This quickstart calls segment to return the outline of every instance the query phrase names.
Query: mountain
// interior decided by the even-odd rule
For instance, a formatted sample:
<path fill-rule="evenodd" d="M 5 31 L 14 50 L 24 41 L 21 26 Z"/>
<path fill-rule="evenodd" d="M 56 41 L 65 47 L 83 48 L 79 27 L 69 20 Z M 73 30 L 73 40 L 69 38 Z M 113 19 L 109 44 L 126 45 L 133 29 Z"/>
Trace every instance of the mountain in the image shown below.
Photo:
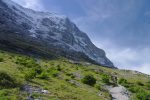
<path fill-rule="evenodd" d="M 80 31 L 78 27 L 65 16 L 52 13 L 44 12 L 40 12 L 25 8 L 17 4 L 10 0 L 0 0 L 0 48 L 2 49 L 13 50 L 21 52 L 24 52 L 32 54 L 43 55 L 49 57 L 51 57 L 51 55 L 63 56 L 74 60 L 84 60 L 97 64 L 113 68 L 115 68 L 113 64 L 106 56 L 105 52 L 101 49 L 97 48 L 91 41 L 87 35 L 84 32 Z"/>

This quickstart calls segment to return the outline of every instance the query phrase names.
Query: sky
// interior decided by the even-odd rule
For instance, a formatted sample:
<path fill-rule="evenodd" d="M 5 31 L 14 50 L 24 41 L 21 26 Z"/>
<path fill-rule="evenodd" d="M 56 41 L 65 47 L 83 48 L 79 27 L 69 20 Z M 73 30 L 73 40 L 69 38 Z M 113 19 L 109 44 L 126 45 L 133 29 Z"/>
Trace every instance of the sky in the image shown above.
<path fill-rule="evenodd" d="M 145 73 L 150 74 L 150 19 L 150 0 L 12 0 L 14 1 L 25 7 L 40 11 L 44 11 L 53 12 L 60 14 L 62 14 L 68 16 L 82 31 L 87 33 L 93 43 L 98 47 L 105 50 L 107 57 L 113 62 L 115 66 L 121 69 L 125 69 L 136 70 Z"/>

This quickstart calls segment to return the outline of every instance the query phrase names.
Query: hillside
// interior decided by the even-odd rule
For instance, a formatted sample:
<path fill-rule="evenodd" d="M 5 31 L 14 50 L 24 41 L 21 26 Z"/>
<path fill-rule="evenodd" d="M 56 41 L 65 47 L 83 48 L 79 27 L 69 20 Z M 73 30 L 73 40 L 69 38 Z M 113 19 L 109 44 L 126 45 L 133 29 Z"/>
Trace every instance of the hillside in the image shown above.
<path fill-rule="evenodd" d="M 4 51 L 0 51 L 0 100 L 25 100 L 30 97 L 29 100 L 34 100 L 32 98 L 40 100 L 96 100 L 112 100 L 111 91 L 115 88 L 117 88 L 117 83 L 127 88 L 129 92 L 128 91 L 128 96 L 133 100 L 150 100 L 150 76 L 134 71 L 114 69 L 107 68 L 105 67 L 99 66 L 84 62 L 76 62 L 63 58 L 52 59 L 50 60 L 42 58 L 35 58 L 15 53 L 12 53 Z M 111 77 L 117 77 L 117 80 L 115 80 Z"/>

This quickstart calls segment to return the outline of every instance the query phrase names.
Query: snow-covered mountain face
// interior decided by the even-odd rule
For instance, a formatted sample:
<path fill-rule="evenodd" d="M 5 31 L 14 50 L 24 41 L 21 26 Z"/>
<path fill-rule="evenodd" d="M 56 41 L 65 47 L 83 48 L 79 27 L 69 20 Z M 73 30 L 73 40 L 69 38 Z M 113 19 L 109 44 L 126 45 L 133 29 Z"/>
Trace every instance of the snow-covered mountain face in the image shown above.
<path fill-rule="evenodd" d="M 0 0 L 0 43 L 1 43 L 0 47 L 4 47 L 19 48 L 23 50 L 35 52 L 39 53 L 39 52 L 44 54 L 48 56 L 50 52 L 59 55 L 63 56 L 77 60 L 82 59 L 86 60 L 91 61 L 104 66 L 110 67 L 114 67 L 114 66 L 110 60 L 105 56 L 105 52 L 94 45 L 86 34 L 78 29 L 76 25 L 73 23 L 65 16 L 60 15 L 52 13 L 44 12 L 39 12 L 29 9 L 23 7 L 15 3 L 10 0 Z"/>

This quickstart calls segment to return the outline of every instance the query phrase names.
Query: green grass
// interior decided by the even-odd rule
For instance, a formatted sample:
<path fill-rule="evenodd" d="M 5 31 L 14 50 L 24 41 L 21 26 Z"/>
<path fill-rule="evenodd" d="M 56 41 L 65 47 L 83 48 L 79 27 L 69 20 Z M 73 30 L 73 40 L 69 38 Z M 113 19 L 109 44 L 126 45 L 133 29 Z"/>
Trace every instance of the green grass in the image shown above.
<path fill-rule="evenodd" d="M 133 100 L 137 100 L 141 97 L 146 98 L 144 97 L 146 93 L 149 93 L 150 89 L 150 81 L 149 77 L 146 77 L 146 75 L 140 74 L 135 74 L 131 71 L 127 71 L 115 69 L 106 68 L 101 66 L 93 65 L 88 66 L 83 63 L 84 64 L 74 64 L 70 63 L 67 59 L 63 58 L 59 58 L 54 60 L 38 59 L 37 59 L 23 55 L 8 52 L 2 51 L 0 51 L 0 58 L 2 59 L 0 62 L 0 72 L 7 72 L 8 75 L 13 79 L 14 79 L 17 84 L 16 87 L 14 87 L 4 88 L 0 90 L 0 100 L 25 100 L 28 94 L 21 89 L 23 85 L 27 83 L 33 86 L 37 86 L 41 88 L 45 89 L 49 91 L 49 94 L 44 94 L 34 93 L 32 94 L 35 98 L 42 97 L 43 100 L 105 100 L 103 99 L 111 100 L 111 97 L 109 93 L 105 88 L 104 85 L 113 83 L 111 79 L 111 75 L 117 75 L 118 79 L 125 79 L 126 81 L 123 80 L 119 83 L 127 87 L 131 92 L 132 90 L 129 86 L 141 88 L 140 92 L 133 92 L 132 96 Z M 95 82 L 91 85 L 88 80 L 88 84 L 84 84 L 83 80 L 86 76 L 87 75 L 93 76 L 96 81 L 96 84 Z M 145 94 L 141 94 L 142 96 L 139 95 L 141 91 Z M 100 92 L 102 95 L 99 96 Z"/>

